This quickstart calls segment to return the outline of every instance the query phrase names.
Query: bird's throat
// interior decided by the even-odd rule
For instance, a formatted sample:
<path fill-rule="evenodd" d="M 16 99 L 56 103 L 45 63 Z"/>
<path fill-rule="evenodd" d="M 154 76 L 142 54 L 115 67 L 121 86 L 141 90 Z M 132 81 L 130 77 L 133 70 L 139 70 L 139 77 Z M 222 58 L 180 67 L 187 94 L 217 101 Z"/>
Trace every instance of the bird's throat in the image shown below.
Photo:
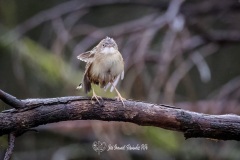
<path fill-rule="evenodd" d="M 103 54 L 112 54 L 116 53 L 116 49 L 112 47 L 107 47 L 103 48 L 104 49 L 100 52 Z"/>

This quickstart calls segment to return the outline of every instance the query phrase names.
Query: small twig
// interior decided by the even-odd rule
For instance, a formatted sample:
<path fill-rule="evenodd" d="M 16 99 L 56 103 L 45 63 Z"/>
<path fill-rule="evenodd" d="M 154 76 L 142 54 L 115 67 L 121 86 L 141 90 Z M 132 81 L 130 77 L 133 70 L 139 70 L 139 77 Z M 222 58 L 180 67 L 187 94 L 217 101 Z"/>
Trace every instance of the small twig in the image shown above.
<path fill-rule="evenodd" d="M 4 157 L 4 160 L 10 160 L 11 156 L 12 155 L 15 143 L 15 139 L 16 137 L 14 133 L 10 133 L 9 136 L 9 143 L 8 141 L 9 145 Z"/>
<path fill-rule="evenodd" d="M 25 105 L 25 103 L 24 103 L 20 100 L 13 96 L 5 92 L 0 89 L 0 99 L 7 104 L 16 109 L 23 108 Z"/>

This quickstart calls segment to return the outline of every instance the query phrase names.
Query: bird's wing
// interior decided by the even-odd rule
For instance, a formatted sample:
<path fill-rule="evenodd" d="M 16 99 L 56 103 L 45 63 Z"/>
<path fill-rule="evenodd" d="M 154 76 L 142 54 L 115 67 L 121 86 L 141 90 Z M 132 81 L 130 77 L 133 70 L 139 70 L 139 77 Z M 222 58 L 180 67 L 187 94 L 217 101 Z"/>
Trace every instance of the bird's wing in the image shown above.
<path fill-rule="evenodd" d="M 85 62 L 89 62 L 93 61 L 94 55 L 95 54 L 91 51 L 86 51 L 88 52 L 81 53 L 81 54 L 77 56 L 77 60 L 78 59 Z"/>

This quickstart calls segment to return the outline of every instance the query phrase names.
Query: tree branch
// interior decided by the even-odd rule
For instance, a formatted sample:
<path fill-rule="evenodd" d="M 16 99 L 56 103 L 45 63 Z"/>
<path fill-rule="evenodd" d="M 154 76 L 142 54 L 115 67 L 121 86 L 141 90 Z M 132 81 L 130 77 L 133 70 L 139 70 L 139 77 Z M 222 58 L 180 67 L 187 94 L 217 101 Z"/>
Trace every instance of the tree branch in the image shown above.
<path fill-rule="evenodd" d="M 118 121 L 129 122 L 144 126 L 154 126 L 176 131 L 183 132 L 186 138 L 199 137 L 211 138 L 225 140 L 240 140 L 240 116 L 230 114 L 224 115 L 211 115 L 192 112 L 166 105 L 158 105 L 147 103 L 128 100 L 125 101 L 126 108 L 121 104 L 123 103 L 110 99 L 104 98 L 104 102 L 103 106 L 100 106 L 96 103 L 92 104 L 90 98 L 82 97 L 58 97 L 60 98 L 38 99 L 27 99 L 22 101 L 25 105 L 25 107 L 20 109 L 13 109 L 1 112 L 0 115 L 0 135 L 9 134 L 13 132 L 17 133 L 21 133 L 21 132 L 37 126 L 49 123 L 71 120 L 91 120 L 114 121 Z"/>
<path fill-rule="evenodd" d="M 11 95 L 5 92 L 0 89 L 0 99 L 7 104 L 13 107 L 13 108 L 20 109 L 18 108 L 23 108 L 25 105 L 22 101 Z"/>
<path fill-rule="evenodd" d="M 9 143 L 8 141 L 9 145 L 4 157 L 4 160 L 10 160 L 11 156 L 12 155 L 15 143 L 15 138 L 16 138 L 14 133 L 10 133 L 9 136 Z"/>

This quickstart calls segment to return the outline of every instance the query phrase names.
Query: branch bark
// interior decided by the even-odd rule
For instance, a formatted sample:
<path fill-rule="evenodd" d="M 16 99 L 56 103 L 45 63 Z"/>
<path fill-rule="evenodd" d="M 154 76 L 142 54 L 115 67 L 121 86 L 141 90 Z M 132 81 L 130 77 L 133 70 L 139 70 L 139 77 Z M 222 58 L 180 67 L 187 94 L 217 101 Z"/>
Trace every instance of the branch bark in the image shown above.
<path fill-rule="evenodd" d="M 70 120 L 91 120 L 114 121 L 118 121 L 129 122 L 144 126 L 154 126 L 176 131 L 183 132 L 186 139 L 188 138 L 199 137 L 210 138 L 222 140 L 240 140 L 240 116 L 231 114 L 223 115 L 210 115 L 187 111 L 182 109 L 166 105 L 159 105 L 129 100 L 125 101 L 125 107 L 119 102 L 112 99 L 103 98 L 104 102 L 103 106 L 101 106 L 97 103 L 92 104 L 90 98 L 82 97 L 58 97 L 60 98 L 37 99 L 27 99 L 22 101 L 25 105 L 25 107 L 20 109 L 13 109 L 1 112 L 0 115 L 0 135 L 9 134 L 13 132 L 17 133 L 21 133 L 30 129 L 44 124 Z"/>

